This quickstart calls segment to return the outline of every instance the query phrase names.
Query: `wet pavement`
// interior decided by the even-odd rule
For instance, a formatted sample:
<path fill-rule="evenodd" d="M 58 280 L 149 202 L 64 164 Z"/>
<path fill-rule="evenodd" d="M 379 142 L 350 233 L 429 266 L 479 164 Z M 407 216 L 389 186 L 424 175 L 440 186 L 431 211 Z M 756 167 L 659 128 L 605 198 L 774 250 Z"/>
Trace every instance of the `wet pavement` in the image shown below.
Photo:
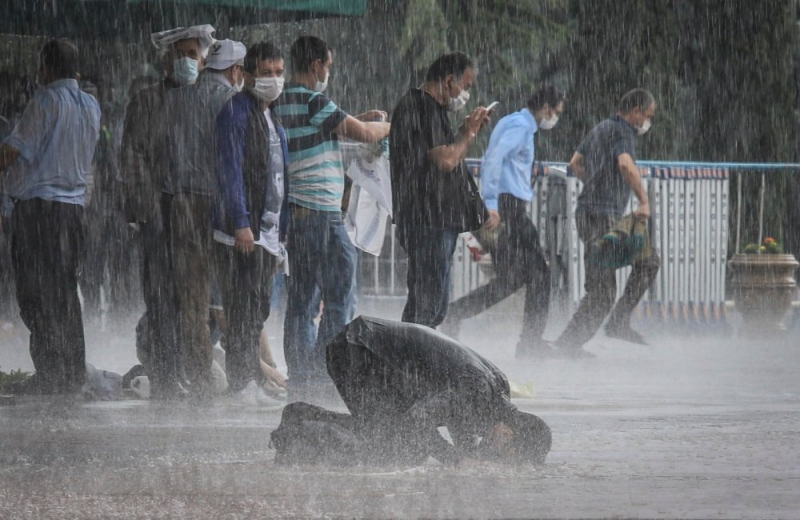
<path fill-rule="evenodd" d="M 281 408 L 220 399 L 203 409 L 135 401 L 88 403 L 30 398 L 0 408 L 0 518 L 239 518 L 284 516 L 307 517 L 499 517 L 800 518 L 800 341 L 796 336 L 746 342 L 728 334 L 714 337 L 662 336 L 647 348 L 599 337 L 587 346 L 599 358 L 575 362 L 555 360 L 526 363 L 514 362 L 513 351 L 519 329 L 513 301 L 463 326 L 462 340 L 497 363 L 515 383 L 535 382 L 536 398 L 514 400 L 521 408 L 540 414 L 552 427 L 554 444 L 546 465 L 538 468 L 513 468 L 477 463 L 447 469 L 433 462 L 405 471 L 388 468 L 279 467 L 274 464 L 268 433 L 277 426 Z M 104 332 L 89 336 L 89 361 L 99 367 L 124 372 L 133 362 L 132 329 L 106 325 Z M 7 337 L 0 339 L 0 365 L 5 370 L 26 365 L 17 345 Z M 376 314 L 394 318 L 395 305 L 370 309 Z M 280 336 L 274 337 L 273 350 L 280 351 Z"/>

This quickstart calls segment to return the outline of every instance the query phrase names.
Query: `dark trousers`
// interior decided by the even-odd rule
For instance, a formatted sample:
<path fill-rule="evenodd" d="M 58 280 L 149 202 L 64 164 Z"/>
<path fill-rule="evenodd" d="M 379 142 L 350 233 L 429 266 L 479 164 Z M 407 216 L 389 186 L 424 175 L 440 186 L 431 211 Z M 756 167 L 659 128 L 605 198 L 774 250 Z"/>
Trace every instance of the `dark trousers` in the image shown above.
<path fill-rule="evenodd" d="M 550 286 L 550 271 L 540 244 L 537 229 L 527 215 L 527 202 L 507 194 L 501 194 L 499 201 L 499 211 L 504 225 L 498 236 L 497 247 L 493 255 L 493 260 L 496 276 L 489 282 L 450 304 L 450 317 L 460 320 L 473 317 L 485 311 L 506 298 L 524 286 L 526 291 L 521 343 L 529 342 L 534 343 L 540 341 L 546 325 L 549 312 Z"/>
<path fill-rule="evenodd" d="M 92 212 L 87 210 L 86 215 L 87 226 L 86 230 L 87 253 L 81 275 L 80 286 L 83 299 L 84 316 L 99 317 L 101 310 L 101 287 L 108 313 L 116 313 L 123 315 L 129 312 L 140 297 L 141 283 L 140 252 L 130 249 L 130 243 L 139 239 L 138 234 L 132 230 L 122 215 L 116 213 L 104 214 L 96 209 Z"/>
<path fill-rule="evenodd" d="M 566 346 L 578 347 L 589 341 L 599 329 L 610 311 L 608 327 L 629 327 L 630 316 L 644 294 L 655 278 L 660 267 L 660 260 L 655 250 L 645 259 L 634 263 L 622 296 L 615 305 L 617 290 L 615 269 L 591 264 L 588 260 L 589 244 L 605 235 L 613 226 L 616 220 L 612 215 L 594 215 L 578 214 L 576 218 L 577 232 L 585 247 L 584 261 L 585 271 L 585 288 L 586 292 L 577 309 L 557 343 Z"/>
<path fill-rule="evenodd" d="M 278 260 L 262 248 L 256 245 L 253 253 L 245 254 L 237 251 L 232 247 L 218 243 L 214 245 L 217 262 L 217 273 L 227 325 L 222 341 L 226 352 L 226 370 L 230 391 L 241 391 L 251 381 L 261 382 L 263 378 L 260 366 L 260 336 L 265 322 L 269 316 L 273 274 Z"/>
<path fill-rule="evenodd" d="M 143 296 L 146 307 L 145 318 L 146 326 L 142 327 L 143 337 L 137 339 L 137 343 L 141 340 L 141 351 L 140 360 L 146 367 L 152 386 L 153 394 L 173 388 L 181 381 L 179 336 L 178 325 L 178 304 L 172 266 L 171 243 L 171 229 L 169 218 L 172 196 L 167 194 L 161 195 L 161 222 L 149 222 L 141 224 L 140 233 L 142 256 L 142 280 Z"/>
<path fill-rule="evenodd" d="M 178 318 L 181 351 L 181 362 L 193 394 L 199 397 L 210 397 L 213 393 L 213 384 L 211 372 L 212 360 L 212 348 L 208 323 L 211 273 L 213 265 L 211 220 L 212 216 L 212 200 L 209 196 L 189 194 L 178 194 L 173 197 L 170 210 L 170 232 L 172 268 L 178 303 Z"/>
<path fill-rule="evenodd" d="M 0 289 L 0 321 L 7 321 L 11 322 L 16 321 L 17 309 L 15 301 L 15 292 L 14 271 L 12 262 L 11 247 L 11 222 L 10 218 L 0 217 L 3 219 L 0 231 Z"/>
<path fill-rule="evenodd" d="M 407 276 L 408 298 L 402 314 L 402 321 L 424 325 L 434 329 L 442 323 L 448 312 L 453 255 L 458 237 L 458 232 L 452 229 L 442 229 L 424 228 L 412 230 L 398 229 L 398 240 L 408 255 L 408 271 Z"/>
<path fill-rule="evenodd" d="M 81 307 L 78 295 L 78 276 L 84 249 L 84 236 L 83 207 L 78 205 L 34 199 L 16 202 L 12 218 L 12 258 L 15 274 L 17 297 L 21 318 L 30 331 L 30 352 L 42 392 L 50 393 L 66 393 L 80 390 L 85 380 L 85 346 Z"/>
<path fill-rule="evenodd" d="M 97 211 L 87 207 L 85 211 L 87 253 L 84 259 L 80 282 L 81 293 L 83 297 L 83 314 L 90 317 L 99 317 L 101 310 L 101 289 L 103 285 L 106 261 L 109 245 L 103 234 L 104 221 Z"/>

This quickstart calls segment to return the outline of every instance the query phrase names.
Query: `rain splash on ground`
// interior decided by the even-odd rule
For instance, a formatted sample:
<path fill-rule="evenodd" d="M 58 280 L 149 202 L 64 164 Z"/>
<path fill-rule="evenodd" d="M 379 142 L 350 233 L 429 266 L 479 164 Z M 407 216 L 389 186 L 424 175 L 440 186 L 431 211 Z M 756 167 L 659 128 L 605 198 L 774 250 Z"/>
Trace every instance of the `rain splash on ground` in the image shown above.
<path fill-rule="evenodd" d="M 279 421 L 280 407 L 220 399 L 208 410 L 138 401 L 79 403 L 28 398 L 0 408 L 0 518 L 231 518 L 279 516 L 414 517 L 527 517 L 800 518 L 800 379 L 797 375 L 800 340 L 742 340 L 728 333 L 694 338 L 685 334 L 658 337 L 649 348 L 598 337 L 588 346 L 597 360 L 516 363 L 512 355 L 520 323 L 513 307 L 522 303 L 514 299 L 464 326 L 461 340 L 496 362 L 517 383 L 535 382 L 536 398 L 514 400 L 519 407 L 539 414 L 552 426 L 554 445 L 545 467 L 513 468 L 477 463 L 449 469 L 432 462 L 415 469 L 376 468 L 282 467 L 274 465 L 268 435 Z M 89 361 L 101 368 L 123 372 L 135 362 L 132 343 L 133 319 L 129 323 L 105 324 L 104 332 L 89 332 Z M 0 343 L 2 369 L 31 367 L 24 346 L 6 337 Z M 376 307 L 364 300 L 361 311 L 393 318 L 400 314 L 397 302 Z M 273 349 L 280 353 L 279 323 L 270 319 Z"/>

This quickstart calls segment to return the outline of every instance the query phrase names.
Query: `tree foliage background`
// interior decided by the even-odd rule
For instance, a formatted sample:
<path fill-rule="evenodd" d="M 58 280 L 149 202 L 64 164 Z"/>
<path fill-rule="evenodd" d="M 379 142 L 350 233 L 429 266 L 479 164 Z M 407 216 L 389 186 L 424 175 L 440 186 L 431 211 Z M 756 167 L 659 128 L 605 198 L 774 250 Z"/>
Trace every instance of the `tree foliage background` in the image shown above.
<path fill-rule="evenodd" d="M 798 143 L 800 60 L 797 0 L 370 0 L 366 16 L 230 27 L 216 19 L 217 37 L 233 37 L 249 44 L 268 38 L 287 50 L 299 34 L 315 34 L 327 40 L 335 49 L 334 77 L 328 92 L 347 112 L 356 113 L 372 108 L 391 109 L 408 87 L 420 85 L 429 64 L 442 52 L 459 49 L 474 57 L 480 72 L 469 107 L 500 100 L 497 118 L 523 107 L 528 96 L 546 81 L 567 92 L 567 104 L 561 123 L 554 131 L 538 135 L 537 159 L 566 162 L 584 134 L 602 119 L 614 113 L 618 98 L 633 87 L 645 87 L 655 94 L 659 108 L 653 128 L 639 143 L 639 158 L 659 160 L 734 162 L 799 162 Z M 122 103 L 126 84 L 156 57 L 145 35 L 139 45 L 92 41 L 81 42 L 85 62 L 82 73 L 114 88 Z M 800 171 L 769 173 L 767 232 L 785 239 L 790 250 L 800 255 Z M 36 68 L 35 52 L 42 39 L 2 36 L 0 44 L 7 51 L 0 56 L 0 69 L 23 71 L 32 79 Z M 745 173 L 743 205 L 748 240 L 755 238 L 758 176 Z M 480 157 L 489 137 L 485 131 L 470 153 Z"/>
<path fill-rule="evenodd" d="M 736 0 L 543 0 L 537 1 L 471 0 L 407 0 L 400 49 L 410 75 L 417 83 L 426 65 L 443 50 L 461 49 L 476 58 L 480 69 L 478 103 L 499 99 L 506 114 L 523 106 L 525 98 L 537 87 L 549 81 L 568 93 L 568 102 L 558 130 L 539 137 L 539 159 L 567 161 L 583 135 L 602 119 L 615 112 L 618 99 L 634 86 L 646 88 L 655 94 L 659 107 L 653 129 L 640 143 L 639 154 L 642 159 L 727 162 L 798 162 L 798 64 L 798 2 L 794 0 L 761 0 L 755 3 Z M 785 238 L 789 250 L 800 253 L 799 225 L 800 171 L 769 173 L 766 232 Z M 743 172 L 745 241 L 756 237 L 758 176 Z"/>

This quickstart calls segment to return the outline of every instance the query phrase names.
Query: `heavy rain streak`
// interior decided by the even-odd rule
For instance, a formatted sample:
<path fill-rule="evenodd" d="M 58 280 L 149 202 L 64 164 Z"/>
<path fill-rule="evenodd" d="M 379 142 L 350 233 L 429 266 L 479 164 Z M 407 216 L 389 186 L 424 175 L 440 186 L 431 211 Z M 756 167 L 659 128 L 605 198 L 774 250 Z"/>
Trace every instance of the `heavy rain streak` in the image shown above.
<path fill-rule="evenodd" d="M 800 0 L 102 0 L 4 0 L 0 6 L 0 518 L 263 518 L 272 517 L 463 518 L 800 518 L 800 298 L 796 280 L 800 242 Z"/>

